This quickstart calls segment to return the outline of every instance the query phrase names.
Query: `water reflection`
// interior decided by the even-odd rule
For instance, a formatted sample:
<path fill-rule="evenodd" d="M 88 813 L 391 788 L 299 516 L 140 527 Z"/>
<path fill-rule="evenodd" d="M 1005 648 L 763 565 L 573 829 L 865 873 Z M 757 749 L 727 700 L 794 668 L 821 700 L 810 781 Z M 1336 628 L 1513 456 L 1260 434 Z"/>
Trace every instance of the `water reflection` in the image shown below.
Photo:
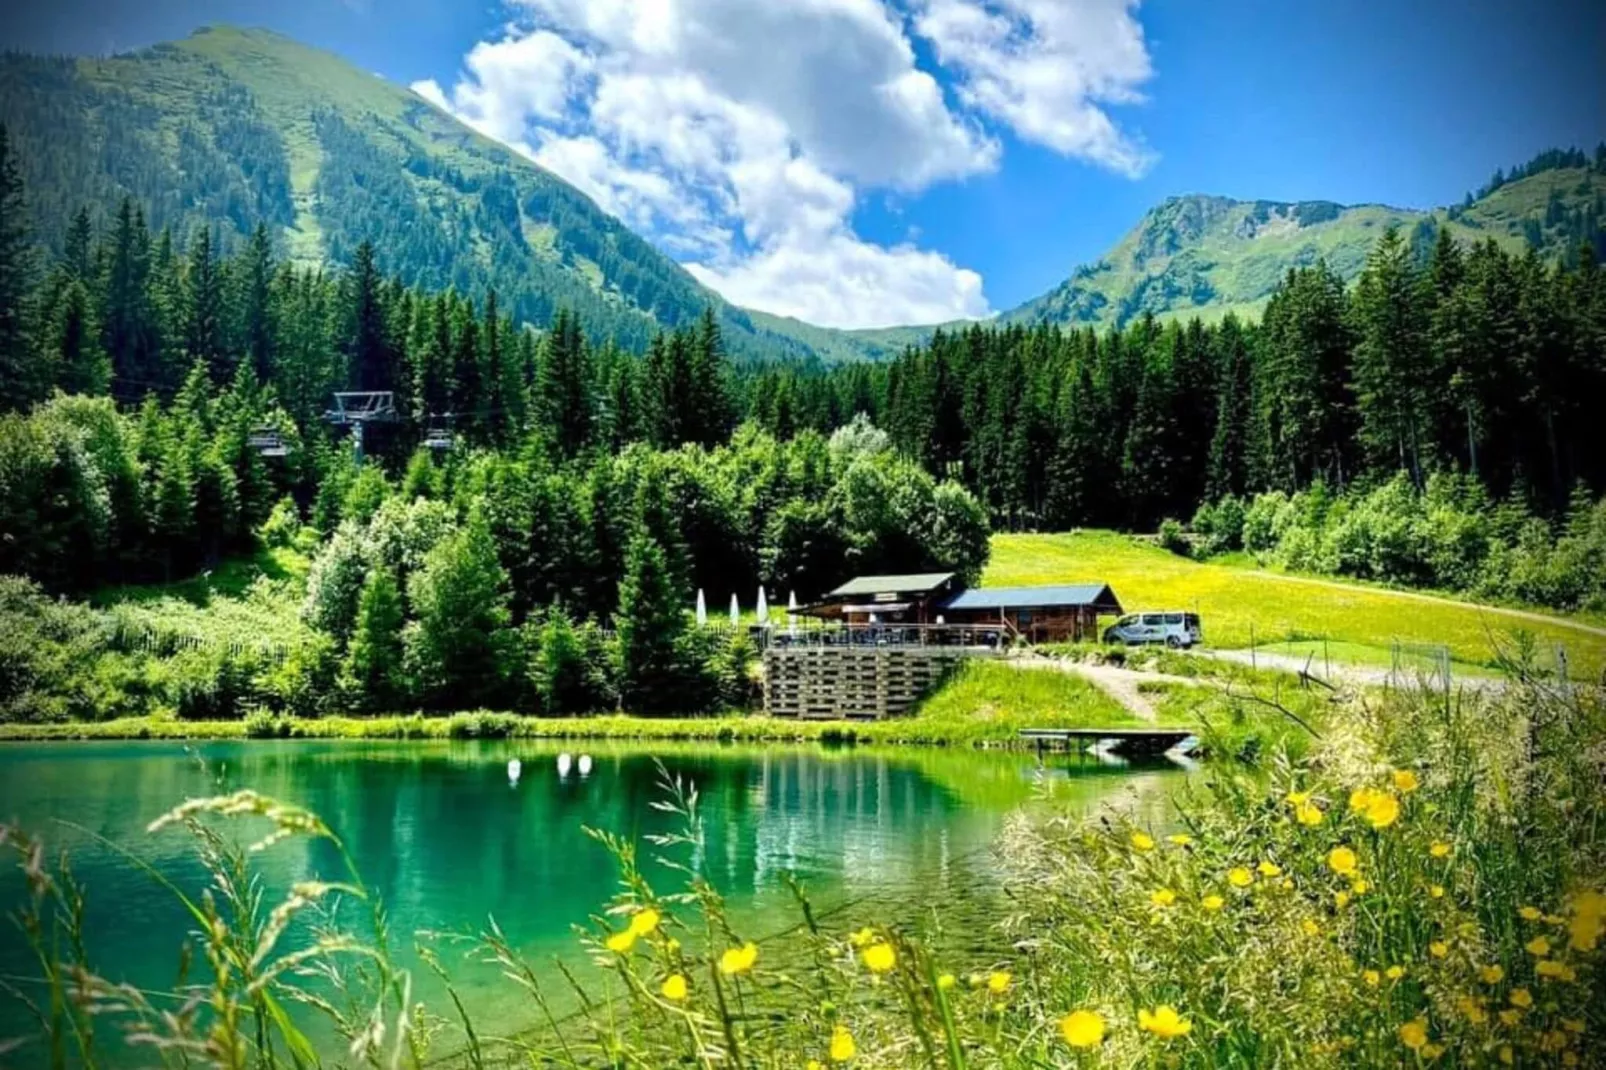
<path fill-rule="evenodd" d="M 655 862 L 646 835 L 675 831 L 678 818 L 648 805 L 662 797 L 658 767 L 696 785 L 704 827 L 703 871 L 726 894 L 743 933 L 757 938 L 797 921 L 784 874 L 802 877 L 821 910 L 882 888 L 916 889 L 925 903 L 954 879 L 956 859 L 981 857 L 1008 811 L 1032 803 L 1082 809 L 1120 795 L 1121 805 L 1162 811 L 1179 774 L 1174 768 L 1138 772 L 1074 758 L 998 752 L 594 744 L 581 754 L 545 743 L 337 743 L 286 741 L 212 744 L 122 743 L 17 746 L 0 749 L 0 811 L 71 850 L 74 868 L 88 889 L 87 937 L 106 976 L 158 990 L 175 983 L 179 940 L 189 926 L 177 902 L 104 843 L 108 841 L 159 867 L 186 891 L 198 891 L 205 878 L 182 831 L 146 834 L 147 822 L 181 800 L 246 786 L 305 805 L 324 817 L 341 836 L 366 881 L 383 896 L 400 943 L 418 929 L 476 930 L 492 915 L 532 960 L 577 951 L 573 932 L 618 889 L 615 864 L 584 829 L 606 829 L 639 844 L 649 878 L 667 891 L 679 878 Z M 329 843 L 292 840 L 258 858 L 273 896 L 301 878 L 341 876 L 341 859 Z M 512 988 L 470 971 L 464 982 L 484 1014 L 514 1013 Z M 0 933 L 0 973 L 35 974 L 13 929 Z M 9 865 L 0 880 L 0 906 L 10 908 L 22 893 L 20 878 Z M 2 1007 L 0 1036 L 16 1031 L 16 1007 Z M 433 977 L 417 970 L 427 1000 Z"/>

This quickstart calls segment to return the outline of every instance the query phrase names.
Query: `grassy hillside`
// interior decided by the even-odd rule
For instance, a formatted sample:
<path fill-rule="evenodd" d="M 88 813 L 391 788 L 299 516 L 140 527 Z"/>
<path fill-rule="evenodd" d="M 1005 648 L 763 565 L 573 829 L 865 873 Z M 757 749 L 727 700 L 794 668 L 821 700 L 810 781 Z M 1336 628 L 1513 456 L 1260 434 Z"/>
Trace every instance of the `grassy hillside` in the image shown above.
<path fill-rule="evenodd" d="M 1065 283 L 1005 315 L 1006 320 L 1021 322 L 1123 324 L 1150 312 L 1163 318 L 1195 315 L 1217 320 L 1228 311 L 1258 316 L 1272 290 L 1289 269 L 1323 259 L 1346 280 L 1356 277 L 1380 234 L 1392 225 L 1426 244 L 1437 228 L 1445 228 L 1464 243 L 1491 238 L 1511 250 L 1523 249 L 1535 239 L 1547 257 L 1569 251 L 1575 235 L 1562 217 L 1588 209 L 1598 222 L 1606 195 L 1606 174 L 1591 168 L 1557 168 L 1504 184 L 1465 208 L 1425 211 L 1374 205 L 1345 206 L 1323 201 L 1296 202 L 1242 201 L 1220 196 L 1191 195 L 1171 198 L 1153 210 L 1099 262 L 1079 267 Z"/>
<path fill-rule="evenodd" d="M 1388 664 L 1394 643 L 1448 647 L 1452 658 L 1469 666 L 1488 666 L 1497 660 L 1496 644 L 1510 645 L 1516 629 L 1531 632 L 1547 665 L 1557 644 L 1565 647 L 1573 674 L 1596 679 L 1606 666 L 1606 637 L 1589 624 L 1332 581 L 1307 579 L 1246 567 L 1191 561 L 1125 536 L 1100 532 L 1049 535 L 995 535 L 991 560 L 982 582 L 989 585 L 1090 582 L 1109 582 L 1127 610 L 1164 609 L 1197 610 L 1202 616 L 1208 644 L 1220 648 L 1236 648 L 1258 643 L 1327 638 L 1333 658 Z"/>
<path fill-rule="evenodd" d="M 383 251 L 382 270 L 432 290 L 454 286 L 479 297 L 493 287 L 516 316 L 542 327 L 560 305 L 578 310 L 591 333 L 640 349 L 656 328 L 691 322 L 711 303 L 720 312 L 733 353 L 753 357 L 807 357 L 815 351 L 795 334 L 760 327 L 570 185 L 504 146 L 481 136 L 413 93 L 323 52 L 270 32 L 214 26 L 181 41 L 109 58 L 50 58 L 13 54 L 0 56 L 0 116 L 19 151 L 35 233 L 48 250 L 60 251 L 71 214 L 86 205 L 103 225 L 125 195 L 143 206 L 153 230 L 171 226 L 181 238 L 200 225 L 217 227 L 228 245 L 241 240 L 260 220 L 273 228 L 281 256 L 307 264 L 345 264 L 360 241 L 373 239 Z"/>

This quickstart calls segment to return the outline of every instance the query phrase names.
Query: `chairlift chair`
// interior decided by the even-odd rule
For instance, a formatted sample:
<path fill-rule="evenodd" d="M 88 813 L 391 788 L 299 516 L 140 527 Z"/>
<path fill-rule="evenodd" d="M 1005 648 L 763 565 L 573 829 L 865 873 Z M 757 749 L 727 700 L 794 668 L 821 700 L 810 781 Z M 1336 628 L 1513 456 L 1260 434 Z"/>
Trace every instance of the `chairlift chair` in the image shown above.
<path fill-rule="evenodd" d="M 452 414 L 432 415 L 430 426 L 427 430 L 423 445 L 427 448 L 438 453 L 452 451 L 455 447 L 455 436 L 450 427 Z"/>
<path fill-rule="evenodd" d="M 256 450 L 262 457 L 287 457 L 290 451 L 277 428 L 262 426 L 253 429 L 248 435 L 246 442 L 247 446 Z"/>

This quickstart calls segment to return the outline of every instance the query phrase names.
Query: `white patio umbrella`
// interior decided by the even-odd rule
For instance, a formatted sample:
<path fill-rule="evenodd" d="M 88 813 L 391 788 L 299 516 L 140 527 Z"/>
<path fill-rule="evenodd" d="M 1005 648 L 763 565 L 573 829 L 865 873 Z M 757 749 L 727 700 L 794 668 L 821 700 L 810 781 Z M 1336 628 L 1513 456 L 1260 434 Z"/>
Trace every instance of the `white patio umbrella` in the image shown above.
<path fill-rule="evenodd" d="M 730 601 L 730 622 L 733 629 L 739 627 L 740 617 L 739 605 L 737 595 L 733 592 Z"/>
<path fill-rule="evenodd" d="M 763 625 L 768 623 L 768 608 L 767 597 L 764 588 L 760 585 L 757 596 L 756 615 L 759 624 Z"/>
<path fill-rule="evenodd" d="M 798 602 L 795 594 L 795 590 L 789 592 L 787 611 L 788 621 L 788 630 L 790 635 L 795 636 L 797 631 L 796 612 L 798 608 Z"/>
<path fill-rule="evenodd" d="M 705 597 L 703 589 L 699 588 L 697 592 L 696 607 L 696 622 L 699 627 L 706 627 L 708 619 Z"/>

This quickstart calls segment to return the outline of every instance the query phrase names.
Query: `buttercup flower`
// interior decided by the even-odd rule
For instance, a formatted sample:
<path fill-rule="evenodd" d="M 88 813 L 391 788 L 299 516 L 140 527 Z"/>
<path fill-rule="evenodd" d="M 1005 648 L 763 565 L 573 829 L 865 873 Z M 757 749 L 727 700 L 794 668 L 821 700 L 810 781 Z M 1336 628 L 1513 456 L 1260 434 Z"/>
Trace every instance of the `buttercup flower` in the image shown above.
<path fill-rule="evenodd" d="M 1300 806 L 1309 804 L 1312 797 L 1312 792 L 1291 791 L 1284 797 L 1288 805 L 1296 808 Z"/>
<path fill-rule="evenodd" d="M 729 948 L 722 953 L 719 964 L 720 971 L 727 975 L 738 975 L 750 971 L 756 961 L 758 950 L 756 944 L 749 942 L 737 948 Z"/>
<path fill-rule="evenodd" d="M 1250 886 L 1253 881 L 1253 874 L 1245 867 L 1235 867 L 1229 871 L 1227 878 L 1229 883 L 1235 887 L 1242 888 Z"/>
<path fill-rule="evenodd" d="M 939 976 L 936 983 L 939 990 L 946 991 L 954 987 L 958 981 L 953 973 L 944 973 Z"/>
<path fill-rule="evenodd" d="M 1400 810 L 1398 798 L 1393 794 L 1386 792 L 1376 792 L 1371 795 L 1363 815 L 1373 828 L 1381 829 L 1391 826 L 1397 820 Z"/>
<path fill-rule="evenodd" d="M 1306 936 L 1314 937 L 1320 934 L 1320 926 L 1313 920 L 1307 918 L 1302 921 L 1301 928 Z"/>
<path fill-rule="evenodd" d="M 1001 995 L 1007 991 L 1011 982 L 1011 975 L 1008 971 L 992 971 L 987 980 L 987 988 L 993 995 Z"/>
<path fill-rule="evenodd" d="M 1385 971 L 1385 975 L 1391 980 L 1398 980 L 1403 977 L 1406 971 L 1403 966 L 1395 965 L 1390 967 Z"/>
<path fill-rule="evenodd" d="M 1549 940 L 1542 935 L 1531 940 L 1525 945 L 1525 949 L 1531 954 L 1542 959 L 1550 954 L 1551 946 Z"/>
<path fill-rule="evenodd" d="M 1456 999 L 1456 1007 L 1471 1024 L 1476 1025 L 1484 1023 L 1487 1019 L 1487 1014 L 1479 1000 L 1467 995 L 1462 995 Z"/>
<path fill-rule="evenodd" d="M 1369 891 L 1371 886 L 1368 881 L 1362 878 L 1357 878 L 1351 882 L 1351 890 L 1356 895 L 1362 895 Z"/>
<path fill-rule="evenodd" d="M 661 993 L 666 999 L 677 1002 L 685 999 L 688 993 L 688 984 L 686 978 L 681 974 L 677 973 L 669 976 L 664 982 L 661 988 Z"/>
<path fill-rule="evenodd" d="M 1168 841 L 1175 845 L 1183 847 L 1189 846 L 1193 842 L 1191 836 L 1179 833 L 1168 836 Z"/>
<path fill-rule="evenodd" d="M 1435 884 L 1429 887 L 1429 894 L 1431 898 L 1438 899 L 1444 897 L 1445 891 L 1444 886 Z"/>
<path fill-rule="evenodd" d="M 1447 942 L 1441 941 L 1432 941 L 1429 946 L 1429 951 L 1432 956 L 1436 958 L 1443 958 L 1447 956 L 1449 950 Z"/>
<path fill-rule="evenodd" d="M 632 916 L 629 927 L 630 931 L 638 937 L 646 936 L 655 930 L 661 922 L 661 916 L 657 910 L 649 907 L 638 912 Z"/>
<path fill-rule="evenodd" d="M 868 927 L 864 927 L 851 935 L 849 939 L 851 944 L 856 947 L 864 947 L 870 944 L 874 939 L 874 933 L 872 929 Z"/>
<path fill-rule="evenodd" d="M 1518 914 L 1525 920 L 1532 922 L 1539 921 L 1543 916 L 1543 912 L 1529 904 L 1519 908 Z"/>
<path fill-rule="evenodd" d="M 1576 980 L 1576 974 L 1570 966 L 1554 960 L 1545 959 L 1536 964 L 1536 973 L 1544 978 L 1569 982 Z"/>
<path fill-rule="evenodd" d="M 1350 892 L 1340 891 L 1334 894 L 1335 906 L 1339 909 L 1343 909 L 1348 905 L 1351 899 Z"/>
<path fill-rule="evenodd" d="M 626 954 L 631 950 L 637 938 L 636 933 L 631 929 L 627 929 L 620 932 L 612 934 L 605 940 L 605 945 L 609 951 L 620 954 Z"/>
<path fill-rule="evenodd" d="M 1503 968 L 1499 964 L 1482 967 L 1479 971 L 1479 977 L 1486 984 L 1498 984 L 1505 976 Z"/>
<path fill-rule="evenodd" d="M 1320 808 L 1309 802 L 1305 802 L 1296 806 L 1295 813 L 1296 820 L 1302 825 L 1309 827 L 1315 827 L 1322 823 L 1324 815 Z"/>
<path fill-rule="evenodd" d="M 1348 876 L 1354 874 L 1358 867 L 1358 859 L 1354 851 L 1346 846 L 1333 847 L 1327 857 L 1327 863 L 1330 869 L 1341 876 Z"/>
<path fill-rule="evenodd" d="M 1130 840 L 1132 847 L 1139 851 L 1147 851 L 1152 850 L 1155 845 L 1153 838 L 1146 833 L 1141 831 L 1134 831 L 1131 835 Z"/>
<path fill-rule="evenodd" d="M 1220 895 L 1214 894 L 1209 894 L 1202 898 L 1201 905 L 1205 910 L 1214 912 L 1222 909 L 1226 901 Z"/>
<path fill-rule="evenodd" d="M 862 951 L 862 958 L 866 967 L 875 973 L 885 973 L 893 969 L 896 964 L 896 952 L 891 944 L 884 942 L 879 942 L 871 945 Z"/>
<path fill-rule="evenodd" d="M 1102 1016 L 1093 1011 L 1082 1009 L 1071 1012 L 1060 1021 L 1061 1034 L 1068 1045 L 1077 1048 L 1092 1048 L 1101 1043 L 1105 1035 L 1106 1025 Z"/>
<path fill-rule="evenodd" d="M 1525 1009 L 1531 1008 L 1533 1004 L 1533 999 L 1531 994 L 1527 988 L 1517 988 L 1510 993 L 1510 1001 L 1513 1006 L 1519 1007 Z"/>
<path fill-rule="evenodd" d="M 1176 893 L 1172 890 L 1168 888 L 1160 888 L 1150 894 L 1150 900 L 1151 904 L 1157 907 L 1168 907 L 1173 904 L 1176 898 Z"/>
<path fill-rule="evenodd" d="M 1376 987 L 1381 984 L 1381 974 L 1376 969 L 1367 969 L 1362 972 L 1362 977 L 1367 986 Z"/>
<path fill-rule="evenodd" d="M 833 1029 L 829 1044 L 829 1055 L 832 1061 L 840 1063 L 849 1061 L 856 1056 L 856 1046 L 852 1034 L 846 1027 L 839 1025 Z"/>
<path fill-rule="evenodd" d="M 1414 1051 L 1418 1051 L 1426 1045 L 1428 1040 L 1426 1019 L 1419 1018 L 1402 1024 L 1398 1030 L 1398 1036 L 1404 1046 Z"/>
<path fill-rule="evenodd" d="M 1418 778 L 1414 771 L 1408 770 L 1395 770 L 1392 775 L 1392 779 L 1395 789 L 1401 793 L 1406 794 L 1416 791 L 1419 786 Z"/>
<path fill-rule="evenodd" d="M 1451 854 L 1452 848 L 1450 844 L 1440 841 L 1435 841 L 1430 845 L 1429 852 L 1432 858 L 1441 859 L 1448 857 Z"/>
<path fill-rule="evenodd" d="M 1187 1035 L 1191 1030 L 1192 1026 L 1191 1022 L 1180 1017 L 1175 1008 L 1169 1005 L 1160 1005 L 1152 1011 L 1140 1009 L 1138 1015 L 1140 1028 L 1164 1039 L 1169 1039 Z"/>
<path fill-rule="evenodd" d="M 1268 877 L 1276 877 L 1281 875 L 1282 871 L 1281 867 L 1270 861 L 1261 861 L 1257 867 L 1257 871 L 1263 876 Z"/>

